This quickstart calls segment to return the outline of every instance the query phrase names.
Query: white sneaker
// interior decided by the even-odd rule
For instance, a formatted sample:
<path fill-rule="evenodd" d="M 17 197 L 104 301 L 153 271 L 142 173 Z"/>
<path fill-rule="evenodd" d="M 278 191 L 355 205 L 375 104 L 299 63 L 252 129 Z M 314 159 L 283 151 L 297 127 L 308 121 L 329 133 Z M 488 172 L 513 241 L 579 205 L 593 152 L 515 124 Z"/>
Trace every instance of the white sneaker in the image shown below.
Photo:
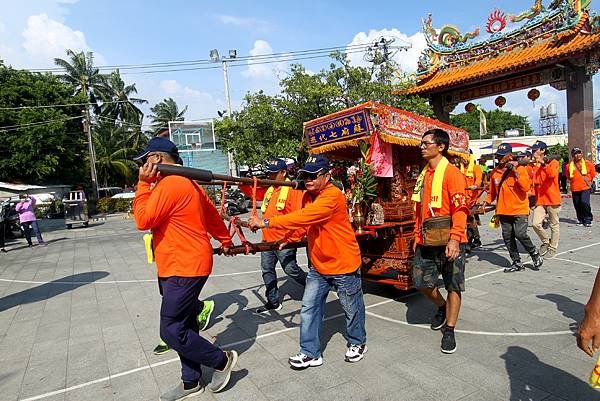
<path fill-rule="evenodd" d="M 368 350 L 366 343 L 361 345 L 350 345 L 347 350 L 345 354 L 345 361 L 347 362 L 351 362 L 351 363 L 360 361 L 364 356 Z"/>
<path fill-rule="evenodd" d="M 314 367 L 321 366 L 323 362 L 321 357 L 317 358 L 313 358 L 306 355 L 302 353 L 299 353 L 289 358 L 289 363 L 293 368 L 298 369 L 304 369 L 310 367 Z"/>

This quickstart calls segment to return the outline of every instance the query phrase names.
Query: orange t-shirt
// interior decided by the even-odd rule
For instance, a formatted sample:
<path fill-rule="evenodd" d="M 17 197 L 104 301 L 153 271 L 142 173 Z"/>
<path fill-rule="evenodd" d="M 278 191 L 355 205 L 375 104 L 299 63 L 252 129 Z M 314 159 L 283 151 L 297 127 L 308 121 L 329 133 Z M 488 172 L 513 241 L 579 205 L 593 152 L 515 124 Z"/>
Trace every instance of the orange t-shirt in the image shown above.
<path fill-rule="evenodd" d="M 537 201 L 536 205 L 545 206 L 557 206 L 561 204 L 561 197 L 558 177 L 559 179 L 559 162 L 556 160 L 551 160 L 550 162 L 537 168 L 535 178 Z"/>
<path fill-rule="evenodd" d="M 344 194 L 336 187 L 330 183 L 314 198 L 308 191 L 303 198 L 303 208 L 285 215 L 276 216 L 269 220 L 269 227 L 274 228 L 292 230 L 307 229 L 309 259 L 316 271 L 324 275 L 338 275 L 351 273 L 357 270 L 361 264 L 360 250 L 352 227 L 350 223 Z"/>
<path fill-rule="evenodd" d="M 517 166 L 513 171 L 509 173 L 498 192 L 498 187 L 502 179 L 505 169 L 494 169 L 491 174 L 490 179 L 490 186 L 486 200 L 486 203 L 492 203 L 496 200 L 496 214 L 510 216 L 527 216 L 529 213 L 529 206 L 528 193 L 531 187 L 531 183 L 528 170 L 523 166 Z M 519 174 L 519 179 L 516 178 L 514 171 Z"/>
<path fill-rule="evenodd" d="M 232 245 L 228 231 L 219 214 L 202 188 L 190 179 L 179 176 L 167 176 L 160 179 L 151 190 L 149 183 L 140 180 L 133 204 L 136 227 L 141 230 L 152 230 L 153 236 L 154 253 L 159 277 L 193 277 L 208 276 L 212 272 L 213 252 L 209 234 L 226 246 Z"/>
<path fill-rule="evenodd" d="M 294 211 L 302 208 L 302 202 L 304 191 L 296 190 L 290 188 L 286 199 L 284 208 L 278 211 L 277 207 L 278 199 L 281 191 L 281 187 L 275 187 L 265 211 L 262 215 L 263 218 L 270 219 L 275 216 L 285 215 Z M 270 227 L 262 229 L 262 240 L 268 242 L 276 241 L 293 242 L 299 242 L 306 234 L 306 230 L 302 229 L 293 231 L 291 232 L 287 230 L 271 228 Z"/>
<path fill-rule="evenodd" d="M 465 175 L 466 183 L 467 187 L 476 186 L 480 187 L 482 185 L 483 177 L 481 166 L 476 164 L 473 168 L 473 177 L 468 177 L 470 176 Z M 482 193 L 478 190 L 467 190 L 467 193 L 471 202 L 472 202 Z"/>
<path fill-rule="evenodd" d="M 573 169 L 573 176 L 570 175 L 570 163 L 567 164 L 567 176 L 570 180 L 570 184 L 571 192 L 577 192 L 584 191 L 590 189 L 590 185 L 586 184 L 580 171 L 581 169 L 581 162 L 577 162 L 579 163 L 575 163 L 576 168 Z M 582 162 L 586 162 L 586 177 L 590 184 L 596 175 L 595 166 L 589 161 L 582 159 Z"/>
<path fill-rule="evenodd" d="M 450 233 L 450 237 L 461 243 L 467 243 L 466 226 L 467 217 L 469 212 L 467 202 L 466 185 L 465 176 L 461 173 L 459 169 L 452 165 L 448 165 L 445 171 L 442 186 L 442 197 L 441 208 L 437 209 L 433 209 L 435 216 L 452 216 L 452 227 Z M 416 217 L 415 226 L 415 239 L 417 244 L 423 244 L 422 233 L 421 227 L 424 220 L 433 216 L 429 207 L 435 169 L 429 167 L 426 172 L 424 179 L 421 201 L 415 204 Z"/>
<path fill-rule="evenodd" d="M 530 182 L 530 188 L 528 192 L 528 196 L 531 197 L 536 196 L 536 188 L 538 184 L 536 180 L 537 169 L 540 167 L 536 164 L 527 164 L 525 167 L 528 173 L 529 178 Z"/>

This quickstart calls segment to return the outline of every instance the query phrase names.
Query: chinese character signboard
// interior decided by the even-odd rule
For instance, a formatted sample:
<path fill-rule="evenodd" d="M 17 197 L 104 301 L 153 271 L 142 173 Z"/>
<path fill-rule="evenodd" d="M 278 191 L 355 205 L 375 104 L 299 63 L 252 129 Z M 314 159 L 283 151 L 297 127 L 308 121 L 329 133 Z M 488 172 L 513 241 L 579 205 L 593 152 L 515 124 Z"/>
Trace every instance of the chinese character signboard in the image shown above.
<path fill-rule="evenodd" d="M 350 139 L 356 137 L 368 135 L 370 132 L 370 124 L 366 109 L 361 109 L 342 114 L 323 120 L 321 119 L 307 123 L 304 128 L 305 137 L 309 147 L 313 147 L 338 141 Z"/>

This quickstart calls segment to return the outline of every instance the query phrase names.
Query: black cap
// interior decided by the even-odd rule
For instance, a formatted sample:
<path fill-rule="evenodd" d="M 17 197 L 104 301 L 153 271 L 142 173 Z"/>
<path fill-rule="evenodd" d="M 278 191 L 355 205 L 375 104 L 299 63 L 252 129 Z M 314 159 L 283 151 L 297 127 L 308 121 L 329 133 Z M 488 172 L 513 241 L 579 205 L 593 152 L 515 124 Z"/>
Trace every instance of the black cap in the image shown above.
<path fill-rule="evenodd" d="M 177 160 L 179 156 L 178 149 L 176 145 L 168 139 L 163 137 L 153 137 L 148 143 L 144 151 L 134 157 L 134 160 L 139 160 L 145 157 L 152 152 L 162 152 L 171 154 Z"/>

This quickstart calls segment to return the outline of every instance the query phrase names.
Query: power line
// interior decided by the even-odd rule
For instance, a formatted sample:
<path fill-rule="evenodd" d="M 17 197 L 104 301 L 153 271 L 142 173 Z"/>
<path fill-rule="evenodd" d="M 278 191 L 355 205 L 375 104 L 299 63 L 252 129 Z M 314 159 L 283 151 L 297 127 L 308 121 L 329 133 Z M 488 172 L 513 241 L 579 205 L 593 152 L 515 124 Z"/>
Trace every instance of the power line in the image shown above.
<path fill-rule="evenodd" d="M 78 116 L 76 117 L 72 117 L 60 119 L 42 121 L 25 124 L 8 126 L 0 127 L 0 132 L 6 132 L 10 131 L 23 129 L 28 128 L 33 128 L 57 122 L 63 122 L 76 119 L 82 119 L 82 116 Z"/>
<path fill-rule="evenodd" d="M 65 104 L 43 105 L 26 106 L 8 107 L 0 107 L 0 111 L 7 110 L 18 110 L 27 109 L 50 108 L 66 107 L 77 106 L 99 106 L 95 103 L 72 103 L 70 104 Z M 125 101 L 121 100 L 119 101 L 110 101 L 102 102 L 101 106 L 102 105 L 106 104 L 125 103 L 129 101 Z"/>
<path fill-rule="evenodd" d="M 337 50 L 353 50 L 367 48 L 371 44 L 360 44 L 341 46 L 328 47 L 312 49 L 265 54 L 245 56 L 241 56 L 231 59 L 227 59 L 228 62 L 244 61 L 251 60 L 260 60 L 284 57 L 287 56 L 300 56 L 309 54 L 330 53 Z M 191 65 L 213 64 L 215 61 L 208 59 L 197 59 L 191 60 L 137 64 L 108 65 L 102 66 L 96 66 L 99 70 L 114 69 L 138 69 L 168 67 Z M 31 69 L 28 71 L 37 72 L 63 72 L 64 70 L 60 67 L 47 67 L 49 68 Z"/>

